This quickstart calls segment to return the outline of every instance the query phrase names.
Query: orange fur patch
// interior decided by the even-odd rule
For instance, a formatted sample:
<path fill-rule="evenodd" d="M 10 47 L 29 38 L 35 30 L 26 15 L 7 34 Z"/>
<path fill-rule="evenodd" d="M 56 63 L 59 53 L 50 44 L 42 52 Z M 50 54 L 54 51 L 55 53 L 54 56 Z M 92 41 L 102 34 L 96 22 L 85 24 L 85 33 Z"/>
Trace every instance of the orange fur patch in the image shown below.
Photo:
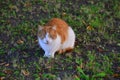
<path fill-rule="evenodd" d="M 61 54 L 65 52 L 70 52 L 74 49 L 70 47 L 65 49 L 60 50 L 56 51 L 60 54 Z"/>
<path fill-rule="evenodd" d="M 68 34 L 68 24 L 64 21 L 60 19 L 56 18 L 54 18 L 50 20 L 45 26 L 51 26 L 51 28 L 55 26 L 56 27 L 56 31 L 61 38 L 61 43 L 63 44 L 67 38 Z M 49 33 L 54 35 L 54 33 L 51 32 Z"/>
<path fill-rule="evenodd" d="M 51 26 L 44 26 L 43 29 L 39 30 L 38 32 L 38 36 L 41 37 L 42 40 L 45 36 L 48 31 L 50 37 L 53 39 L 55 39 L 57 37 L 57 33 L 54 29 L 53 30 Z"/>

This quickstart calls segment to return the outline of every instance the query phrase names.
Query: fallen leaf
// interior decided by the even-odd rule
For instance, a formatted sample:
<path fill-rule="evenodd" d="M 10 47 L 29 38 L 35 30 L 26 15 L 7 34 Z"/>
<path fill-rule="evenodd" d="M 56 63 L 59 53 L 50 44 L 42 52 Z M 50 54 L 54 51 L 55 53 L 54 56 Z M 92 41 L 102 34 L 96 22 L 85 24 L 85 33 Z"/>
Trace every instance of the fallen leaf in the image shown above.
<path fill-rule="evenodd" d="M 29 76 L 30 75 L 29 71 L 25 70 L 21 70 L 22 74 L 26 76 Z"/>
<path fill-rule="evenodd" d="M 24 7 L 30 7 L 31 5 L 31 3 L 27 1 L 24 5 Z"/>
<path fill-rule="evenodd" d="M 98 50 L 100 52 L 104 52 L 104 49 L 103 49 L 99 47 Z"/>
<path fill-rule="evenodd" d="M 64 12 L 63 11 L 62 16 L 66 16 L 66 13 Z"/>
<path fill-rule="evenodd" d="M 113 73 L 113 77 L 117 78 L 120 77 L 120 74 L 116 73 L 114 75 Z"/>
<path fill-rule="evenodd" d="M 12 72 L 12 70 L 4 70 L 4 73 L 9 74 L 13 73 Z"/>
<path fill-rule="evenodd" d="M 93 30 L 95 29 L 91 26 L 87 26 L 87 30 Z"/>
<path fill-rule="evenodd" d="M 6 65 L 6 62 L 2 62 L 1 64 L 0 62 L 0 66 L 4 65 L 5 63 Z"/>
<path fill-rule="evenodd" d="M 6 78 L 4 77 L 0 77 L 0 80 L 4 80 Z"/>
<path fill-rule="evenodd" d="M 6 67 L 10 65 L 8 62 L 7 64 L 5 64 Z"/>
<path fill-rule="evenodd" d="M 23 44 L 24 42 L 24 41 L 20 39 L 20 40 L 17 41 L 18 44 Z"/>

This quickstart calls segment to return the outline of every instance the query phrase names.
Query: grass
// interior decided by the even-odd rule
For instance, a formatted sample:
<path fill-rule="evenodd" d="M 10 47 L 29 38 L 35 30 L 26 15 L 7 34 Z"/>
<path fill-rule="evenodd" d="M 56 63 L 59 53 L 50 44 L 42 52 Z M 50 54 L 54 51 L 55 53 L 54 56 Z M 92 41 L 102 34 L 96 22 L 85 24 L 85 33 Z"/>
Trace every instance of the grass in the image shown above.
<path fill-rule="evenodd" d="M 116 80 L 120 79 L 120 23 L 120 0 L 104 0 L 100 1 L 90 0 L 77 0 L 75 1 L 71 0 L 67 1 L 63 0 L 51 0 L 53 1 L 45 0 L 33 0 L 35 1 L 27 0 L 19 0 L 13 1 L 5 0 L 0 2 L 0 15 L 1 13 L 0 20 L 0 80 Z M 60 55 L 56 54 L 54 59 L 48 59 L 43 57 L 44 51 L 40 49 L 37 40 L 37 27 L 40 23 L 40 25 L 44 25 L 47 21 L 53 17 L 57 17 L 62 19 L 66 21 L 72 27 L 76 34 L 76 43 L 74 51 L 70 53 L 65 53 L 64 55 Z"/>

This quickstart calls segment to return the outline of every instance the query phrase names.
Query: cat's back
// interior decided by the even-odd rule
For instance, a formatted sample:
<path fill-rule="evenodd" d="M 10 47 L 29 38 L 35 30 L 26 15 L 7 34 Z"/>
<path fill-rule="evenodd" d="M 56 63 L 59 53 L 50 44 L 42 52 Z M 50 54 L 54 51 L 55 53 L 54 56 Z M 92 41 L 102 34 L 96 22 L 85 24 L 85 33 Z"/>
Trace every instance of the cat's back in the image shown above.
<path fill-rule="evenodd" d="M 64 28 L 68 29 L 68 25 L 64 20 L 57 18 L 53 18 L 45 25 L 50 26 L 55 26 L 59 28 L 63 28 L 66 29 Z"/>

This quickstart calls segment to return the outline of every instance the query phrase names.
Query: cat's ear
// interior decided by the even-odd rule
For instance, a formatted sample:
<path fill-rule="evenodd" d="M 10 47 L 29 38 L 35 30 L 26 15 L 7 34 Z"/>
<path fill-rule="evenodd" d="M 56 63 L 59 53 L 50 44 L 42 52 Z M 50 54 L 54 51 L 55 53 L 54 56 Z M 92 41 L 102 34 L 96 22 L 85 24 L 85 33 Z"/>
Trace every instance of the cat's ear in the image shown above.
<path fill-rule="evenodd" d="M 51 28 L 55 30 L 56 30 L 56 26 L 55 25 Z"/>
<path fill-rule="evenodd" d="M 38 30 L 42 30 L 44 28 L 40 25 L 38 25 Z"/>

